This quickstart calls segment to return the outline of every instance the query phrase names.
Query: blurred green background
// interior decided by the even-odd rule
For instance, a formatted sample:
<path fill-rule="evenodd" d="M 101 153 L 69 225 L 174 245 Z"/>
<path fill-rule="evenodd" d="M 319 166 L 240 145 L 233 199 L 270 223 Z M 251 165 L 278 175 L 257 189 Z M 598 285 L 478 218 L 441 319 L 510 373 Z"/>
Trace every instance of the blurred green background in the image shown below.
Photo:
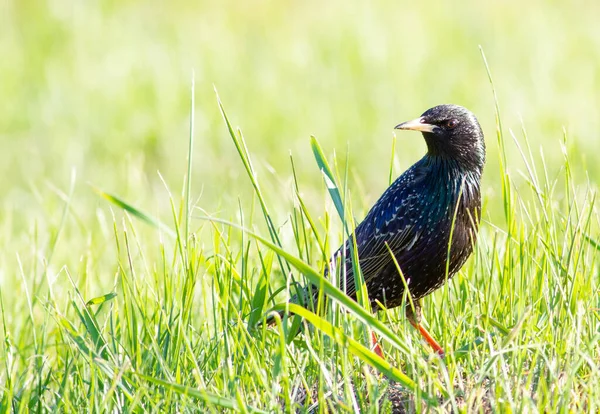
<path fill-rule="evenodd" d="M 169 221 L 168 195 L 156 171 L 160 172 L 173 192 L 179 195 L 186 170 L 191 80 L 195 76 L 195 132 L 193 194 L 198 206 L 225 219 L 235 215 L 238 197 L 247 202 L 253 193 L 218 110 L 213 87 L 217 88 L 231 121 L 242 128 L 262 184 L 281 224 L 289 213 L 291 186 L 290 150 L 301 173 L 301 189 L 319 212 L 326 197 L 309 145 L 309 135 L 317 136 L 327 154 L 349 155 L 354 209 L 359 218 L 387 186 L 393 126 L 443 102 L 465 105 L 477 114 L 487 135 L 489 162 L 483 179 L 489 217 L 502 217 L 493 96 L 478 46 L 483 46 L 495 81 L 505 133 L 512 129 L 519 138 L 524 124 L 535 154 L 542 148 L 551 173 L 557 173 L 562 157 L 560 143 L 565 127 L 580 182 L 597 181 L 600 171 L 596 156 L 600 149 L 600 3 L 591 1 L 492 1 L 482 2 L 326 1 L 169 1 L 0 1 L 0 269 L 3 288 L 19 285 L 16 254 L 43 267 L 59 228 L 73 170 L 77 173 L 70 212 L 53 260 L 57 270 L 66 264 L 75 273 L 106 257 L 114 265 L 93 270 L 110 275 L 115 269 L 109 205 L 92 191 L 89 182 Z M 426 147 L 418 135 L 405 133 L 398 135 L 396 175 L 421 157 Z M 523 167 L 515 144 L 508 139 L 509 170 L 517 171 Z M 92 259 L 81 265 L 79 260 L 87 254 Z"/>

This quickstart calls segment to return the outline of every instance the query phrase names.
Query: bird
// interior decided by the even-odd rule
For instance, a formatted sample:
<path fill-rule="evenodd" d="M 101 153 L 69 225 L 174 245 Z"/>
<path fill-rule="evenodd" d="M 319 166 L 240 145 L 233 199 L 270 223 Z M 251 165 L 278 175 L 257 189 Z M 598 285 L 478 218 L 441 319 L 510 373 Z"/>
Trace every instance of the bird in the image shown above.
<path fill-rule="evenodd" d="M 430 108 L 416 119 L 398 124 L 395 129 L 422 132 L 427 148 L 426 154 L 397 178 L 382 195 L 355 229 L 353 233 L 331 258 L 324 274 L 336 267 L 340 278 L 338 286 L 345 287 L 345 293 L 356 300 L 356 291 L 352 250 L 355 242 L 360 268 L 372 310 L 389 309 L 405 304 L 407 318 L 439 355 L 444 356 L 444 350 L 421 325 L 421 307 L 420 300 L 437 289 L 458 272 L 473 251 L 480 223 L 481 207 L 481 181 L 486 155 L 484 136 L 481 126 L 473 113 L 464 107 L 452 104 L 445 104 Z M 290 301 L 302 302 L 305 307 L 308 299 L 295 296 Z M 311 285 L 310 300 L 315 301 L 317 288 Z M 382 356 L 381 348 L 375 343 L 375 351 Z M 412 300 L 407 302 L 405 292 L 406 287 Z"/>

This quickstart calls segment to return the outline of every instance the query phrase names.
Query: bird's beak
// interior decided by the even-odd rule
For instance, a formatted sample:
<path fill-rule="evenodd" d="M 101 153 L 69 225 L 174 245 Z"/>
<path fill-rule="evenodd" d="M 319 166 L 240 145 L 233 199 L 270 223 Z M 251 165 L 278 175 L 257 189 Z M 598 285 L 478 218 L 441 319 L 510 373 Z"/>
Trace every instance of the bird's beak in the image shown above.
<path fill-rule="evenodd" d="M 424 118 L 421 117 L 416 119 L 399 124 L 394 129 L 408 130 L 412 130 L 424 132 L 433 132 L 436 126 L 431 124 L 426 123 Z"/>

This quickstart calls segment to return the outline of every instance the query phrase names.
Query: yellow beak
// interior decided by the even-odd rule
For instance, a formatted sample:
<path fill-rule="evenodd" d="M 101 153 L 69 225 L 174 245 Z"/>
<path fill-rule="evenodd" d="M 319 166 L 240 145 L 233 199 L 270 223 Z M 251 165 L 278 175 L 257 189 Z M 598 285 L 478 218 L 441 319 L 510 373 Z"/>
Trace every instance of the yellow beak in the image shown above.
<path fill-rule="evenodd" d="M 412 130 L 424 132 L 432 132 L 437 126 L 430 124 L 426 123 L 423 117 L 421 117 L 416 119 L 399 124 L 394 129 L 408 130 Z"/>

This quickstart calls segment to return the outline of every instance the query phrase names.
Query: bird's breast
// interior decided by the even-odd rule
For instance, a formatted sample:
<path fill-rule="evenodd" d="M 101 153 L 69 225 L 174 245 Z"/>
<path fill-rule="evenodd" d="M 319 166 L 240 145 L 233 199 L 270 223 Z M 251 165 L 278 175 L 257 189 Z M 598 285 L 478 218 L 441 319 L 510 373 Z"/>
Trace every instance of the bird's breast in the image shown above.
<path fill-rule="evenodd" d="M 417 298 L 422 297 L 441 286 L 446 279 L 446 275 L 451 278 L 460 268 L 472 252 L 478 228 L 481 204 L 478 185 L 465 185 L 463 181 L 448 185 L 443 189 L 438 188 L 429 190 L 428 197 L 424 197 L 420 206 L 421 212 L 415 221 L 416 225 L 413 234 L 413 238 L 402 252 L 397 255 L 398 262 L 409 284 L 412 294 Z"/>

